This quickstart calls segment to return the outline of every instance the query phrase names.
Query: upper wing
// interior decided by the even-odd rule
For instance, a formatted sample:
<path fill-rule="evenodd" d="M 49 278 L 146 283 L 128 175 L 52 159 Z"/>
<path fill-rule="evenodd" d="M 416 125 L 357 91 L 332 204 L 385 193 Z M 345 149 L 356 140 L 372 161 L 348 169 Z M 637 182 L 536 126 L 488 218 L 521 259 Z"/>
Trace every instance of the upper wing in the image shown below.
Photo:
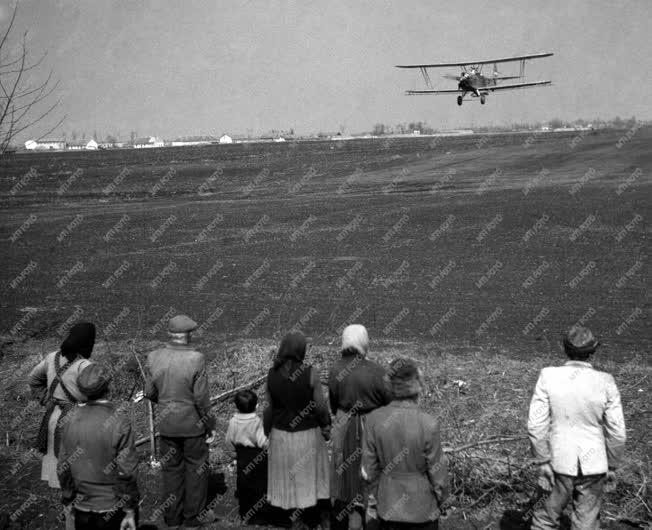
<path fill-rule="evenodd" d="M 507 90 L 523 88 L 538 86 L 551 85 L 551 81 L 537 81 L 535 82 L 530 82 L 514 84 L 498 85 L 497 86 L 480 88 L 479 91 L 488 91 L 490 92 L 502 90 Z"/>
<path fill-rule="evenodd" d="M 542 53 L 538 54 L 534 54 L 496 59 L 475 61 L 428 64 L 397 65 L 395 66 L 398 68 L 427 68 L 450 67 L 457 67 L 477 65 L 486 64 L 499 63 L 512 62 L 531 59 L 535 59 L 552 56 L 554 53 Z"/>

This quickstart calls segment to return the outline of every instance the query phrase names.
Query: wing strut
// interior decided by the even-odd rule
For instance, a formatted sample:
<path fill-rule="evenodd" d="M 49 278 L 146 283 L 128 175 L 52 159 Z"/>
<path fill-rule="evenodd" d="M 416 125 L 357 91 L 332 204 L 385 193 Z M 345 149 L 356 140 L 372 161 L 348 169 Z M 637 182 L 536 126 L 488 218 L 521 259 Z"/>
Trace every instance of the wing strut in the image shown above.
<path fill-rule="evenodd" d="M 424 78 L 425 83 L 428 88 L 431 89 L 433 88 L 430 77 L 427 71 L 427 68 L 421 66 L 420 70 Z"/>
<path fill-rule="evenodd" d="M 523 78 L 525 74 L 525 66 L 526 60 L 524 59 L 523 58 L 520 62 L 520 77 Z"/>

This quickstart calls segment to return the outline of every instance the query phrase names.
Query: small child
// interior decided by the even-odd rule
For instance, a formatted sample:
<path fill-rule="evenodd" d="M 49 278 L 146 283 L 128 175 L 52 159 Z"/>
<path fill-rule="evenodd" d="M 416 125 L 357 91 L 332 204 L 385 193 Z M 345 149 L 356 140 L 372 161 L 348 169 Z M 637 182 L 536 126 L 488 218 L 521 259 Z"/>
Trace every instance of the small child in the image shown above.
<path fill-rule="evenodd" d="M 235 457 L 237 473 L 236 478 L 236 494 L 239 504 L 239 514 L 246 524 L 266 524 L 268 507 L 265 500 L 267 491 L 267 438 L 264 432 L 262 419 L 256 415 L 257 396 L 252 390 L 244 390 L 237 393 L 234 398 L 237 411 L 230 420 L 225 439 L 228 451 L 231 457 Z"/>

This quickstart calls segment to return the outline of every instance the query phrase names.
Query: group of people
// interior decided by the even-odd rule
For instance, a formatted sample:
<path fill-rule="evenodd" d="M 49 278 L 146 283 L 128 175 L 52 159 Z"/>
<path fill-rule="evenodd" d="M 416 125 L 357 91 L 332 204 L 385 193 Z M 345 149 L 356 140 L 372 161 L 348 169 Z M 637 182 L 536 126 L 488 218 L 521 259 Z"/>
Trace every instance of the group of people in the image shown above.
<path fill-rule="evenodd" d="M 439 421 L 419 407 L 418 399 L 425 389 L 421 370 L 413 359 L 398 357 L 386 368 L 368 358 L 369 340 L 365 326 L 354 324 L 344 328 L 340 352 L 324 381 L 317 369 L 306 362 L 307 340 L 300 331 L 289 332 L 282 340 L 265 381 L 266 408 L 257 414 L 258 395 L 250 389 L 239 392 L 234 396 L 235 411 L 225 435 L 225 447 L 233 460 L 240 517 L 243 523 L 336 528 L 436 529 L 448 505 L 449 487 L 447 461 L 442 447 Z M 96 335 L 93 323 L 75 324 L 57 352 L 50 353 L 30 374 L 30 387 L 47 409 L 36 442 L 43 455 L 42 476 L 53 487 L 61 487 L 67 528 L 133 530 L 137 529 L 139 498 L 137 479 L 138 460 L 131 423 L 123 408 L 107 399 L 111 375 L 109 368 L 89 360 Z M 594 369 L 589 362 L 599 344 L 587 328 L 573 326 L 564 337 L 564 347 L 569 359 L 563 366 L 542 369 L 530 406 L 528 429 L 541 488 L 550 493 L 533 513 L 532 529 L 558 529 L 562 511 L 572 498 L 572 528 L 598 529 L 602 494 L 622 459 L 626 439 L 620 395 L 612 376 Z M 198 324 L 182 314 L 169 321 L 169 343 L 147 355 L 144 395 L 156 404 L 162 471 L 162 490 L 159 504 L 167 527 L 194 528 L 215 522 L 214 501 L 208 504 L 209 451 L 216 438 L 204 356 L 191 345 L 191 334 Z"/>

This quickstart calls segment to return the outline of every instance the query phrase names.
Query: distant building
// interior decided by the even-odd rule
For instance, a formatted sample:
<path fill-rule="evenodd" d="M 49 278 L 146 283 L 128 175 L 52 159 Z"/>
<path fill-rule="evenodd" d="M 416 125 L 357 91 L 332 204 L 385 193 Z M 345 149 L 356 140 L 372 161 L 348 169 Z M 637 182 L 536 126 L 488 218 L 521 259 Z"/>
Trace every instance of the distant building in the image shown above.
<path fill-rule="evenodd" d="M 134 148 L 149 148 L 162 147 L 165 145 L 163 140 L 153 136 L 149 136 L 151 137 L 146 137 L 135 139 L 133 145 Z"/>
<path fill-rule="evenodd" d="M 171 143 L 172 146 L 183 146 L 202 145 L 206 145 L 217 142 L 216 138 L 209 136 L 191 136 L 189 137 L 181 137 L 174 140 Z"/>
<path fill-rule="evenodd" d="M 229 135 L 225 134 L 219 138 L 219 143 L 222 144 L 229 144 L 233 143 L 233 140 Z"/>
<path fill-rule="evenodd" d="M 70 142 L 67 145 L 67 149 L 72 150 L 97 150 L 99 146 L 97 142 L 93 139 L 85 140 Z"/>
<path fill-rule="evenodd" d="M 284 137 L 280 136 L 276 138 L 275 137 L 273 141 L 279 143 L 286 142 L 286 139 Z"/>
<path fill-rule="evenodd" d="M 62 139 L 42 139 L 40 140 L 31 140 L 27 141 L 24 145 L 27 150 L 62 150 L 66 148 L 66 141 Z"/>
<path fill-rule="evenodd" d="M 102 149 L 109 149 L 120 148 L 124 147 L 124 142 L 118 141 L 109 140 L 102 142 L 99 144 L 99 148 Z"/>

